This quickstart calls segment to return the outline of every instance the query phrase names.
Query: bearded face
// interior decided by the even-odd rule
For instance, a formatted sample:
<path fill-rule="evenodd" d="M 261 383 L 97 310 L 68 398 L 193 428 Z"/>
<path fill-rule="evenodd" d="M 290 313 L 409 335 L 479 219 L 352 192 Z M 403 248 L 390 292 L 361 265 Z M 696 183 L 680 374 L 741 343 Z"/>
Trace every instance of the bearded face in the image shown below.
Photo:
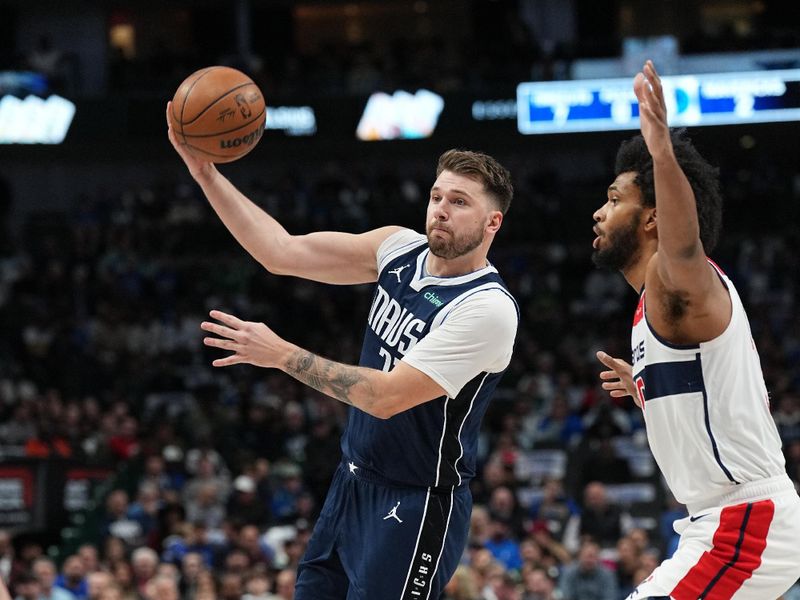
<path fill-rule="evenodd" d="M 476 228 L 456 234 L 448 224 L 435 222 L 428 224 L 426 231 L 430 250 L 433 255 L 445 259 L 453 259 L 465 255 L 479 246 L 484 240 L 485 232 L 482 224 L 476 224 Z"/>
<path fill-rule="evenodd" d="M 615 270 L 622 270 L 632 264 L 638 257 L 640 250 L 640 242 L 637 234 L 641 220 L 642 211 L 638 210 L 632 214 L 630 220 L 615 230 L 607 231 L 601 236 L 601 244 L 593 251 L 592 260 L 597 267 Z"/>

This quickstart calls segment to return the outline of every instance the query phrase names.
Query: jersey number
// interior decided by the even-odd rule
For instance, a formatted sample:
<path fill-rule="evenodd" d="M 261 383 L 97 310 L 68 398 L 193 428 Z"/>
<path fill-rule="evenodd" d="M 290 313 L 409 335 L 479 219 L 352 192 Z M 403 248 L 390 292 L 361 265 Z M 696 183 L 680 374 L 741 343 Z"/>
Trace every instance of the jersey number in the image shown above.
<path fill-rule="evenodd" d="M 635 382 L 637 394 L 641 409 L 644 411 L 645 407 L 645 396 L 644 392 L 645 388 L 645 384 L 642 377 L 640 376 L 635 379 Z"/>
<path fill-rule="evenodd" d="M 380 356 L 384 359 L 384 364 L 382 368 L 383 372 L 388 372 L 395 366 L 398 361 L 395 357 L 393 357 L 389 351 L 385 347 L 380 347 L 378 352 Z"/>

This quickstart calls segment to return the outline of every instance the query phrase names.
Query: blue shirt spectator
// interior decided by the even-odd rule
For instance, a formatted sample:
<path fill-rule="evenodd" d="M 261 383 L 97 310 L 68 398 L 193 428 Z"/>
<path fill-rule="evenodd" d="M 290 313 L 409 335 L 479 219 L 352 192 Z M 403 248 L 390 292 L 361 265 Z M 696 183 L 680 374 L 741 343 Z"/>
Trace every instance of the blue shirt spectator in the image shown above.
<path fill-rule="evenodd" d="M 563 600 L 618 600 L 618 593 L 617 584 L 613 574 L 599 562 L 599 546 L 593 542 L 585 542 L 580 549 L 577 562 L 565 567 L 559 582 L 559 588 L 563 596 Z"/>

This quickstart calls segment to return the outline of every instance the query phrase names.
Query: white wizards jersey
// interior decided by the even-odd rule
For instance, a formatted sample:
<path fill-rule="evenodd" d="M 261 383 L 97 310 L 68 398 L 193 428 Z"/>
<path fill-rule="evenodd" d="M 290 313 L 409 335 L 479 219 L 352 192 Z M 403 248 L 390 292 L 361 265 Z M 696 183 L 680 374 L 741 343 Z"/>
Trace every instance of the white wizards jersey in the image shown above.
<path fill-rule="evenodd" d="M 715 339 L 695 345 L 679 346 L 660 338 L 646 321 L 646 290 L 641 293 L 632 328 L 632 357 L 633 375 L 644 414 L 650 448 L 672 492 L 678 501 L 691 507 L 708 506 L 713 499 L 732 492 L 741 484 L 785 475 L 785 465 L 778 432 L 770 413 L 768 394 L 747 317 L 739 296 L 732 283 L 718 267 L 709 261 L 728 290 L 732 306 L 731 319 L 725 331 Z"/>

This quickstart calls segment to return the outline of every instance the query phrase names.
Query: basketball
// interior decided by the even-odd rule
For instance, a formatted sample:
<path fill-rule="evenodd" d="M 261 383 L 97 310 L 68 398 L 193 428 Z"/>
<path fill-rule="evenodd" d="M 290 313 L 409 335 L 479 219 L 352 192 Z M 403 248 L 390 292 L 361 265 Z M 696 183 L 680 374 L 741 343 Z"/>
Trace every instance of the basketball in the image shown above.
<path fill-rule="evenodd" d="M 266 106 L 262 92 L 250 78 L 239 70 L 222 66 L 213 66 L 196 71 L 186 78 L 178 88 L 173 98 L 170 113 L 171 126 L 179 142 L 184 143 L 196 157 L 216 163 L 226 163 L 240 158 L 251 151 L 262 136 L 266 119 Z"/>

